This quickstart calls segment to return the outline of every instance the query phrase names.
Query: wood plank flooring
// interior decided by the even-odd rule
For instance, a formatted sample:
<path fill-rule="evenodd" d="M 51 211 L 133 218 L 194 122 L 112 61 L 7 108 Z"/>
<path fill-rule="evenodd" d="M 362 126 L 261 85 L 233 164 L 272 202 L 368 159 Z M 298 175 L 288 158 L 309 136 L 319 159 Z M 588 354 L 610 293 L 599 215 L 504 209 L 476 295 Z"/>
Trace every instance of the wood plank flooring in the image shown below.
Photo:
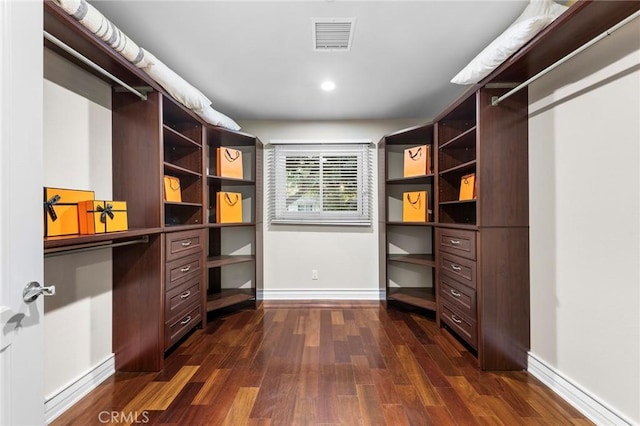
<path fill-rule="evenodd" d="M 53 425 L 129 424 L 190 425 L 533 425 L 587 425 L 591 423 L 576 410 L 526 372 L 480 372 L 474 357 L 452 337 L 436 327 L 434 319 L 401 307 L 375 302 L 269 302 L 260 302 L 256 309 L 246 308 L 211 319 L 206 330 L 197 330 L 166 358 L 163 372 L 142 374 L 117 373 L 56 420 Z"/>

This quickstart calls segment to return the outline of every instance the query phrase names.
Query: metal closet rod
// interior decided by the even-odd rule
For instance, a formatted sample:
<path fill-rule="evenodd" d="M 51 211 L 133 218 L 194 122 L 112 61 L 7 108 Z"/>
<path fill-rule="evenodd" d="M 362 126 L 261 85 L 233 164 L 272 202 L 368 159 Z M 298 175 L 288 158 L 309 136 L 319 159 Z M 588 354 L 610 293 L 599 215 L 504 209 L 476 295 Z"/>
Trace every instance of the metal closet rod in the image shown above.
<path fill-rule="evenodd" d="M 533 82 L 567 61 L 611 34 L 636 18 L 640 15 L 640 9 L 609 29 L 564 57 L 514 88 L 500 97 L 494 96 L 491 101 L 492 106 L 497 106 L 500 102 L 521 90 L 529 85 Z"/>
<path fill-rule="evenodd" d="M 101 244 L 96 245 L 82 246 L 75 248 L 68 249 L 46 253 L 45 252 L 44 257 L 50 257 L 83 252 L 96 250 L 108 248 L 112 248 L 125 246 L 144 243 L 149 243 L 149 236 L 145 236 L 139 239 L 121 242 Z"/>
<path fill-rule="evenodd" d="M 143 100 L 147 100 L 147 95 L 137 90 L 133 87 L 127 84 L 95 63 L 90 60 L 57 38 L 46 31 L 43 31 L 44 38 L 48 40 L 65 51 L 84 63 L 123 87 Z"/>

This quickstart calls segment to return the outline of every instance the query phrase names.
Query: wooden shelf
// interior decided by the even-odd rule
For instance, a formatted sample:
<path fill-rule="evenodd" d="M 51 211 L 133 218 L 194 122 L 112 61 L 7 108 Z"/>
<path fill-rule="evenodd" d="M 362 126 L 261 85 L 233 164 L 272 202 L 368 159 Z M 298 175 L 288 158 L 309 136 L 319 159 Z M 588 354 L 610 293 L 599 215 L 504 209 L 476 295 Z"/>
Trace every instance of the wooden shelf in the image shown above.
<path fill-rule="evenodd" d="M 255 256 L 241 255 L 223 255 L 219 256 L 212 256 L 207 259 L 207 268 L 215 268 L 224 266 L 228 265 L 255 261 Z"/>
<path fill-rule="evenodd" d="M 163 229 L 164 231 L 171 232 L 190 230 L 197 229 L 202 229 L 206 226 L 205 225 L 199 224 L 178 224 L 176 225 L 166 224 Z"/>
<path fill-rule="evenodd" d="M 176 165 L 168 162 L 163 162 L 165 171 L 167 170 L 179 175 L 187 175 L 197 177 L 201 177 L 202 175 L 201 173 L 182 167 Z"/>
<path fill-rule="evenodd" d="M 449 149 L 455 149 L 462 148 L 475 147 L 475 138 L 472 139 L 467 137 L 476 131 L 477 126 L 474 126 L 459 135 L 444 143 L 438 148 L 441 150 L 446 148 Z M 472 143 L 468 143 L 470 139 Z"/>
<path fill-rule="evenodd" d="M 255 180 L 238 179 L 236 178 L 223 177 L 214 175 L 207 175 L 207 179 L 214 181 L 219 181 L 223 184 L 232 185 L 255 185 Z"/>
<path fill-rule="evenodd" d="M 389 254 L 387 258 L 388 261 L 407 263 L 426 266 L 432 267 L 436 267 L 435 258 L 433 254 Z"/>
<path fill-rule="evenodd" d="M 442 228 L 452 228 L 456 229 L 473 230 L 478 230 L 478 226 L 474 224 L 452 223 L 438 223 L 435 227 Z"/>
<path fill-rule="evenodd" d="M 439 202 L 439 205 L 454 205 L 465 204 L 474 203 L 478 200 L 475 199 L 471 199 L 473 200 L 457 200 L 449 201 Z"/>
<path fill-rule="evenodd" d="M 217 310 L 229 306 L 248 301 L 255 300 L 253 289 L 223 289 L 218 293 L 208 294 L 206 306 L 207 312 Z"/>
<path fill-rule="evenodd" d="M 121 242 L 148 235 L 158 234 L 162 232 L 162 228 L 139 228 L 126 231 L 89 235 L 75 235 L 48 237 L 44 237 L 44 254 L 94 246 L 107 245 L 112 242 Z"/>
<path fill-rule="evenodd" d="M 164 201 L 164 204 L 167 205 L 175 206 L 192 207 L 202 207 L 202 204 L 200 203 L 181 202 L 165 201 Z"/>
<path fill-rule="evenodd" d="M 393 221 L 389 221 L 385 224 L 388 226 L 434 226 L 437 224 L 434 222 L 409 222 Z"/>
<path fill-rule="evenodd" d="M 206 225 L 210 228 L 216 228 L 231 227 L 256 226 L 255 222 L 249 222 L 245 223 L 209 223 Z"/>
<path fill-rule="evenodd" d="M 393 185 L 400 184 L 427 184 L 433 181 L 434 174 L 433 173 L 425 175 L 411 177 L 395 178 L 387 179 L 385 183 Z"/>
<path fill-rule="evenodd" d="M 165 123 L 162 128 L 165 130 L 164 137 L 164 143 L 177 146 L 181 146 L 195 148 L 193 147 L 201 148 L 201 144 L 187 137 L 176 130 L 172 128 Z"/>
<path fill-rule="evenodd" d="M 447 169 L 439 172 L 439 175 L 442 176 L 448 174 L 457 172 L 458 173 L 462 173 L 468 170 L 471 170 L 475 168 L 477 160 L 472 160 L 456 166 Z"/>
<path fill-rule="evenodd" d="M 396 288 L 390 289 L 387 295 L 387 300 L 394 300 L 429 310 L 436 311 L 436 302 L 433 288 Z"/>

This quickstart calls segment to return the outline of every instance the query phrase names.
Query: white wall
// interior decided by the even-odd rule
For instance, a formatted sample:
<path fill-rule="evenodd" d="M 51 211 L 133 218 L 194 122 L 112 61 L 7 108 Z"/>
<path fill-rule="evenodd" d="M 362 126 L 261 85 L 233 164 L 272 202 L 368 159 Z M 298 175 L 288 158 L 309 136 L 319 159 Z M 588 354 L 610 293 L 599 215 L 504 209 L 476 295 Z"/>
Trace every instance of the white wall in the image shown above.
<path fill-rule="evenodd" d="M 112 195 L 111 156 L 111 89 L 109 85 L 83 71 L 45 49 L 43 118 L 44 138 L 44 186 L 94 190 L 97 199 L 110 200 Z M 56 286 L 56 296 L 45 299 L 45 395 L 48 400 L 112 355 L 112 258 L 110 248 L 88 252 L 45 258 L 45 284 Z"/>
<path fill-rule="evenodd" d="M 530 86 L 530 125 L 529 129 L 530 161 L 531 293 L 531 353 L 606 405 L 626 421 L 640 423 L 640 39 L 640 19 L 635 21 Z"/>
<path fill-rule="evenodd" d="M 349 227 L 278 225 L 264 224 L 264 288 L 257 290 L 266 298 L 293 298 L 310 299 L 345 298 L 349 299 L 368 298 L 378 298 L 380 287 L 378 271 L 378 246 L 377 199 L 373 199 L 373 222 L 371 227 Z M 266 144 L 271 140 L 286 139 L 316 140 L 323 139 L 370 139 L 376 144 L 385 134 L 418 124 L 423 124 L 426 120 L 392 120 L 325 122 L 281 122 L 247 121 L 239 123 L 246 132 L 256 135 Z M 374 188 L 377 187 L 377 157 L 374 166 Z M 312 270 L 318 270 L 318 280 L 312 280 Z M 265 213 L 268 201 L 265 196 Z"/>

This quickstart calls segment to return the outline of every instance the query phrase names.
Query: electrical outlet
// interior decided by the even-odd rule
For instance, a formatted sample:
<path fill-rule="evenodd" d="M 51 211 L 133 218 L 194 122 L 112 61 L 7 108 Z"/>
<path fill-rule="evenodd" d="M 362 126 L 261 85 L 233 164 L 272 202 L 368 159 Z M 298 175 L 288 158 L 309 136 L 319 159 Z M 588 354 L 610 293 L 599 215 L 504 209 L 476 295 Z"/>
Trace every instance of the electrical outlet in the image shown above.
<path fill-rule="evenodd" d="M 318 270 L 315 270 L 315 269 L 311 271 L 312 273 L 312 280 L 318 280 Z"/>

